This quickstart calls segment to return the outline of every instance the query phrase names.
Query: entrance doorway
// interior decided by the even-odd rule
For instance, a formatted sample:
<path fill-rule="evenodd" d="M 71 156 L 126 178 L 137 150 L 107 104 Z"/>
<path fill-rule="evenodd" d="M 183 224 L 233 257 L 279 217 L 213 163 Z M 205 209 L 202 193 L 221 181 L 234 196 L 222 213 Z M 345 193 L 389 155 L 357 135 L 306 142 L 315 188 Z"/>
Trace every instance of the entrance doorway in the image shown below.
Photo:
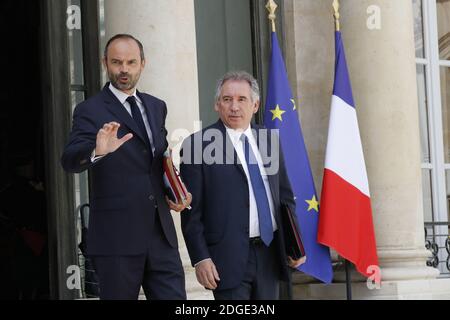
<path fill-rule="evenodd" d="M 40 16 L 40 1 L 16 0 L 0 1 L 0 33 L 4 46 L 0 53 L 3 75 L 0 80 L 0 213 L 0 299 L 23 300 L 49 299 L 49 269 L 46 191 L 44 153 L 44 112 L 41 93 L 40 46 L 39 40 Z"/>
<path fill-rule="evenodd" d="M 87 98 L 98 92 L 100 85 L 99 44 L 99 2 L 94 0 L 41 0 L 37 1 L 19 0 L 5 0 L 0 2 L 0 34 L 3 45 L 0 53 L 3 74 L 0 81 L 0 299 L 76 299 L 80 297 L 80 288 L 68 284 L 68 270 L 75 270 L 78 265 L 77 236 L 76 220 L 81 199 L 81 178 L 65 173 L 60 164 L 60 158 L 70 130 L 72 110 L 80 96 Z M 81 15 L 81 27 L 72 31 L 67 24 L 70 7 Z M 83 82 L 74 81 L 74 73 L 80 74 L 81 69 Z M 83 181 L 84 191 L 87 184 L 86 176 Z"/>

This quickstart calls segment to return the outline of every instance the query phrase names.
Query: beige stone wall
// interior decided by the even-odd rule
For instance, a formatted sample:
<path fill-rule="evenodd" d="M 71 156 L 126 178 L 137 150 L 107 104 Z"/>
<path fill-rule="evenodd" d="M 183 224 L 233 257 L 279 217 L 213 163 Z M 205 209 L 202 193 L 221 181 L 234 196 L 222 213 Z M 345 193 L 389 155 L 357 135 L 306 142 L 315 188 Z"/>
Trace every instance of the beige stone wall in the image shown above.
<path fill-rule="evenodd" d="M 194 121 L 199 120 L 197 63 L 194 6 L 193 0 L 107 0 L 105 3 L 106 39 L 117 33 L 129 33 L 135 36 L 143 42 L 146 51 L 147 61 L 147 66 L 140 81 L 139 88 L 166 101 L 168 106 L 168 113 L 167 125 L 170 134 L 179 128 L 185 128 L 192 131 Z"/>
<path fill-rule="evenodd" d="M 334 73 L 334 27 L 330 2 L 326 1 L 305 1 L 287 0 L 285 4 L 286 54 L 286 63 L 293 92 L 299 106 L 298 111 L 315 181 L 317 190 L 320 195 L 324 161 L 325 148 L 327 137 L 330 107 Z"/>

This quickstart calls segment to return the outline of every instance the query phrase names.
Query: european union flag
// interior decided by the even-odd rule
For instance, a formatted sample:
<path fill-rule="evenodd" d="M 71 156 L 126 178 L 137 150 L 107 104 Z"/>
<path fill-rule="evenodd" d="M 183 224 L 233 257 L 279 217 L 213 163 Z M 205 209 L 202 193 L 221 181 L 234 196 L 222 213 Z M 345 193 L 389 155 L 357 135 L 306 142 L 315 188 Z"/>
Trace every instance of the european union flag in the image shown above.
<path fill-rule="evenodd" d="M 307 258 L 306 263 L 299 267 L 300 271 L 304 272 L 326 283 L 331 283 L 333 275 L 329 249 L 317 242 L 317 234 L 319 210 L 319 204 L 308 157 L 297 112 L 297 107 L 291 91 L 284 62 L 278 42 L 277 33 L 272 32 L 272 52 L 264 121 L 266 128 L 279 129 L 281 145 L 283 149 L 286 166 L 289 177 L 296 200 L 296 212 L 299 223 Z"/>

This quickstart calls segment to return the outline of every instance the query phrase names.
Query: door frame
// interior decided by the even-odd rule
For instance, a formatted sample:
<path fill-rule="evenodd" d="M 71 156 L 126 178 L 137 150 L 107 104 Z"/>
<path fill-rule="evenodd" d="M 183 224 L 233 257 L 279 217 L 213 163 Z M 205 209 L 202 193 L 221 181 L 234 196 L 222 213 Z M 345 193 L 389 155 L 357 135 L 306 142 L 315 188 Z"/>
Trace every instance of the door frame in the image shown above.
<path fill-rule="evenodd" d="M 68 33 L 66 25 L 67 17 L 67 1 L 55 0 L 41 0 L 41 23 L 40 27 L 42 79 L 41 83 L 43 104 L 46 183 L 46 189 L 48 221 L 49 277 L 50 299 L 71 300 L 80 298 L 80 291 L 76 289 L 69 289 L 67 285 L 68 278 L 73 274 L 67 273 L 69 266 L 78 266 L 77 231 L 76 233 L 77 219 L 75 204 L 74 176 L 63 171 L 60 161 L 71 127 L 71 93 Z M 83 31 L 83 52 L 86 87 L 86 98 L 98 92 L 100 85 L 99 36 L 98 29 L 98 1 L 88 0 L 81 0 Z"/>
<path fill-rule="evenodd" d="M 67 2 L 59 0 L 43 0 L 41 10 L 41 40 L 42 78 L 42 92 L 44 111 L 44 136 L 46 172 L 46 187 L 48 222 L 49 270 L 50 299 L 73 299 L 77 298 L 77 292 L 68 289 L 66 283 L 67 276 L 66 272 L 69 265 L 77 265 L 75 227 L 75 221 L 73 216 L 74 190 L 73 177 L 65 173 L 60 164 L 60 159 L 70 125 L 70 98 L 69 94 L 70 82 L 68 50 L 68 42 L 66 28 L 66 18 Z"/>

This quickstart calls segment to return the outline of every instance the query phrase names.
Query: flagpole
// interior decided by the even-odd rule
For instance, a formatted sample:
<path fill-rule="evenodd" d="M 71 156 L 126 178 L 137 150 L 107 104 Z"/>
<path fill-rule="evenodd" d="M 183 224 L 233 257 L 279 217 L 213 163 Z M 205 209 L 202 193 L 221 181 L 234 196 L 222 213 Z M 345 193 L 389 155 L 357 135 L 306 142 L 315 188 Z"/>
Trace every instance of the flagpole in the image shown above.
<path fill-rule="evenodd" d="M 346 282 L 346 286 L 347 300 L 352 300 L 352 295 L 351 278 L 351 269 L 350 271 L 351 263 L 346 258 L 345 260 L 345 266 Z"/>
<path fill-rule="evenodd" d="M 266 6 L 267 11 L 269 12 L 268 19 L 270 20 L 271 24 L 271 29 L 273 33 L 276 33 L 276 22 L 275 24 L 276 17 L 276 13 L 275 13 L 278 7 L 274 0 L 268 0 Z M 292 300 L 293 298 L 292 287 L 290 282 L 286 283 L 281 281 L 280 286 L 280 290 L 279 296 L 280 294 L 280 299 Z"/>
<path fill-rule="evenodd" d="M 335 30 L 339 32 L 340 30 L 340 11 L 339 13 L 340 5 L 339 0 L 334 0 L 333 3 L 334 12 L 335 26 Z"/>
<path fill-rule="evenodd" d="M 269 11 L 269 15 L 268 17 L 271 22 L 272 30 L 272 32 L 276 32 L 276 26 L 275 22 L 276 18 L 276 14 L 275 13 L 278 7 L 274 0 L 269 0 L 266 5 L 266 9 Z"/>
<path fill-rule="evenodd" d="M 352 300 L 352 296 L 351 277 L 351 269 L 350 271 L 351 266 L 351 262 L 346 259 L 345 260 L 345 264 L 346 284 L 346 288 L 347 300 Z M 335 27 L 335 31 L 339 32 L 340 30 L 340 11 L 339 13 L 340 5 L 339 0 L 333 0 L 333 4 L 332 4 L 334 11 Z"/>

